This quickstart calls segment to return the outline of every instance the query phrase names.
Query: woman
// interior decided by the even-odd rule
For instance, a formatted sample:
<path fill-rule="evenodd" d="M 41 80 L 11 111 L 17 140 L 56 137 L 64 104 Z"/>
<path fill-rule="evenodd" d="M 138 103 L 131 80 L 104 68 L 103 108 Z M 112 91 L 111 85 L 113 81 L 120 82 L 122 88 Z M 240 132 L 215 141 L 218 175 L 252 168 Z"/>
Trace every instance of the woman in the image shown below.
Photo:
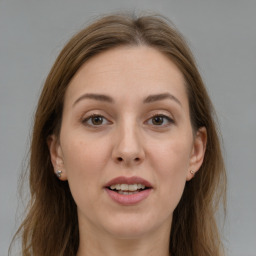
<path fill-rule="evenodd" d="M 217 132 L 214 120 L 213 108 L 192 56 L 183 38 L 164 18 L 153 16 L 135 18 L 128 15 L 111 15 L 100 19 L 74 36 L 63 49 L 56 61 L 45 83 L 36 112 L 31 148 L 30 171 L 30 183 L 31 199 L 27 216 L 18 232 L 22 234 L 23 254 L 36 256 L 47 255 L 75 255 L 79 256 L 94 255 L 159 255 L 168 256 L 223 255 L 222 245 L 215 219 L 215 215 L 220 199 L 225 197 L 225 171 Z"/>

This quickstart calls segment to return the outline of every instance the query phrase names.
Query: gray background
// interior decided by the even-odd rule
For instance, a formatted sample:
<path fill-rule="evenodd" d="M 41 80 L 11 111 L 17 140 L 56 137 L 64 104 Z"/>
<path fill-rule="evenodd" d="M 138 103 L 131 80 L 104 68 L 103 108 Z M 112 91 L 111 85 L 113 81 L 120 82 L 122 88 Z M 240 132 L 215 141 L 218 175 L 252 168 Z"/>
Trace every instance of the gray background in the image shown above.
<path fill-rule="evenodd" d="M 82 28 L 93 18 L 100 14 L 112 11 L 127 10 L 138 12 L 142 10 L 158 12 L 169 17 L 186 37 L 196 57 L 200 70 L 216 108 L 219 118 L 225 146 L 225 158 L 227 166 L 229 183 L 228 192 L 228 214 L 224 231 L 226 245 L 230 256 L 256 256 L 256 170 L 255 166 L 256 152 L 256 26 L 256 1 L 214 0 L 178 0 L 138 1 L 98 0 L 89 1 L 75 0 L 36 0 L 0 0 L 0 176 L 0 192 L 1 208 L 0 231 L 0 256 L 7 255 L 7 249 L 12 236 L 20 220 L 16 218 L 16 210 L 19 203 L 17 196 L 17 183 L 28 149 L 33 112 L 44 81 L 57 55 L 67 40 L 77 31 Z"/>

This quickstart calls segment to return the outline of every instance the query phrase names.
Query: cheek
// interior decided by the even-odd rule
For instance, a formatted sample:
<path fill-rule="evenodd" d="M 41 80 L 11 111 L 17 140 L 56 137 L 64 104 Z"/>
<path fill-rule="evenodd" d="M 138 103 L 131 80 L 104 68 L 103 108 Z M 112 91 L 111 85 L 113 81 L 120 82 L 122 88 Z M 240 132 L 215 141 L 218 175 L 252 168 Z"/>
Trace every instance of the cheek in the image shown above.
<path fill-rule="evenodd" d="M 95 187 L 100 187 L 100 183 L 102 174 L 103 167 L 105 166 L 106 162 L 109 157 L 106 143 L 100 144 L 95 142 L 93 143 L 89 140 L 80 135 L 74 135 L 63 139 L 62 148 L 63 146 L 63 154 L 65 170 L 67 174 L 67 177 L 71 191 L 75 199 L 81 195 L 90 194 L 97 192 L 96 190 L 91 190 L 92 184 L 95 184 Z"/>
<path fill-rule="evenodd" d="M 189 167 L 190 155 L 190 145 L 184 139 L 184 143 L 182 140 L 174 140 L 170 142 L 162 144 L 161 146 L 155 147 L 154 152 L 152 155 L 154 167 L 158 176 L 158 186 L 160 194 L 160 198 L 164 198 L 166 205 L 170 205 L 170 211 L 173 211 L 176 207 L 182 195 L 186 181 L 186 178 Z"/>
<path fill-rule="evenodd" d="M 94 169 L 99 169 L 102 165 L 103 167 L 105 162 L 107 158 L 107 142 L 100 143 L 96 140 L 92 140 L 89 136 L 85 136 L 81 133 L 74 133 L 69 136 L 62 139 L 62 143 L 64 162 L 67 173 L 71 175 L 75 172 L 79 172 L 90 175 L 90 173 L 95 173 Z"/>
<path fill-rule="evenodd" d="M 186 175 L 189 166 L 192 143 L 190 138 L 186 138 L 180 139 L 176 138 L 176 139 L 167 139 L 163 142 L 159 144 L 155 144 L 152 148 L 151 153 L 152 164 L 156 165 L 156 168 L 162 170 L 162 175 L 168 177 L 175 176 L 179 176 Z"/>

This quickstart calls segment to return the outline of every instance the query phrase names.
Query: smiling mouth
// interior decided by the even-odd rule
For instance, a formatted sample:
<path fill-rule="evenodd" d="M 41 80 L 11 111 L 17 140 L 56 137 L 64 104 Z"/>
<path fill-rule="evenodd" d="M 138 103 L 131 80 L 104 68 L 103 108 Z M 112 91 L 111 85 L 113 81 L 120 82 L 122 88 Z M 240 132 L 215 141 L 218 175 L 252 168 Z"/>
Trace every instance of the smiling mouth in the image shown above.
<path fill-rule="evenodd" d="M 130 195 L 139 193 L 148 189 L 150 188 L 142 184 L 115 184 L 108 187 L 106 188 L 108 189 L 122 195 Z"/>
<path fill-rule="evenodd" d="M 111 199 L 117 203 L 123 206 L 129 206 L 138 204 L 145 200 L 146 198 L 150 196 L 151 192 L 153 191 L 153 187 L 150 182 L 140 177 L 136 176 L 130 177 L 121 176 L 115 178 L 111 180 L 104 186 L 105 190 Z"/>

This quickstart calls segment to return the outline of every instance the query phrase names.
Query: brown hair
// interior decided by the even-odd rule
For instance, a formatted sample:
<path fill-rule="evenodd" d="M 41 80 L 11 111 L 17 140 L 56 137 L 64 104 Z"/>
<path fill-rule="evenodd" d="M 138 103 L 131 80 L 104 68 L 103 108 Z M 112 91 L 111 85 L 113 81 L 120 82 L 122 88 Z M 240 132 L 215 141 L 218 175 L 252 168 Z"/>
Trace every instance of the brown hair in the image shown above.
<path fill-rule="evenodd" d="M 194 178 L 186 184 L 184 192 L 180 201 L 174 212 L 170 241 L 170 253 L 174 256 L 193 256 L 197 255 L 204 256 L 222 256 L 222 245 L 217 226 L 215 216 L 220 200 L 223 199 L 225 210 L 226 175 L 220 145 L 219 136 L 216 127 L 214 110 L 199 73 L 192 55 L 183 38 L 170 22 L 161 16 L 144 16 L 137 18 L 130 15 L 117 14 L 103 17 L 80 32 L 71 39 L 60 53 L 47 78 L 39 100 L 34 122 L 34 127 L 31 146 L 30 165 L 30 188 L 31 196 L 27 216 L 17 232 L 22 234 L 22 251 L 24 256 L 41 256 L 50 255 L 69 256 L 76 255 L 79 242 L 79 233 L 76 206 L 69 189 L 68 183 L 60 181 L 55 177 L 47 144 L 48 135 L 54 134 L 58 135 L 60 130 L 64 95 L 71 79 L 81 66 L 90 58 L 103 51 L 122 45 L 144 45 L 155 48 L 170 58 L 178 67 L 183 74 L 186 82 L 186 87 L 189 101 L 191 121 L 194 131 L 202 127 L 206 127 L 208 138 L 204 162 Z"/>

